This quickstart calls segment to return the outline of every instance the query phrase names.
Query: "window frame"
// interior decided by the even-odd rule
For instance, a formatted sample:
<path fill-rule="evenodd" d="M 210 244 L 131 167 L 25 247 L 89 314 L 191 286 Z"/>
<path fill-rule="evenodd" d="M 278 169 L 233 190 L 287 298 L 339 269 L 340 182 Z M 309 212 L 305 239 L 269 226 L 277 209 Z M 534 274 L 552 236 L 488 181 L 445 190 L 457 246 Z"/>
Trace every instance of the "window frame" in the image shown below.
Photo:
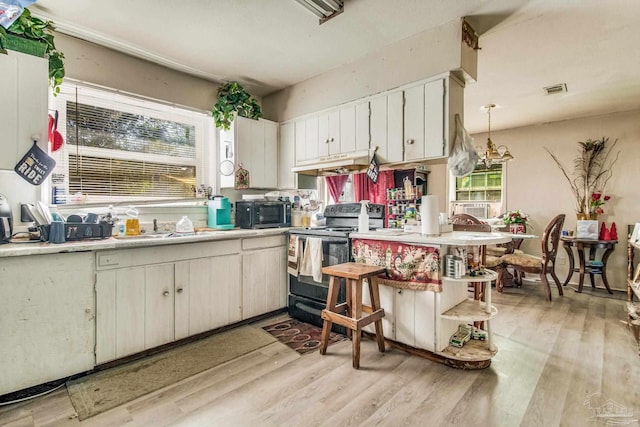
<path fill-rule="evenodd" d="M 497 201 L 479 200 L 457 200 L 456 177 L 449 171 L 448 175 L 449 179 L 448 191 L 449 199 L 450 213 L 453 214 L 456 209 L 456 206 L 463 205 L 470 205 L 485 204 L 489 206 L 489 211 L 496 215 L 506 211 L 507 199 L 507 184 L 508 168 L 507 163 L 502 163 L 501 200 Z"/>
<path fill-rule="evenodd" d="M 210 112 L 171 103 L 71 79 L 65 79 L 57 95 L 49 94 L 49 110 L 52 115 L 57 110 L 59 114 L 58 121 L 58 131 L 62 133 L 65 143 L 61 149 L 65 151 L 61 154 L 49 153 L 57 159 L 61 158 L 65 172 L 65 192 L 69 192 L 69 155 L 90 156 L 137 161 L 142 160 L 149 162 L 189 166 L 194 166 L 196 171 L 196 186 L 210 187 L 216 190 L 218 185 L 216 161 L 217 155 L 218 134 Z M 140 153 L 94 147 L 86 147 L 67 144 L 67 102 L 73 102 L 176 122 L 194 126 L 195 130 L 195 159 L 191 159 L 147 153 Z M 71 195 L 67 194 L 67 205 L 106 204 L 130 203 L 145 204 L 163 202 L 176 202 L 194 199 L 186 197 L 178 198 L 126 196 L 111 197 L 107 196 L 96 196 L 84 201 L 71 201 Z M 52 180 L 47 180 L 44 190 L 46 202 L 53 205 Z"/>

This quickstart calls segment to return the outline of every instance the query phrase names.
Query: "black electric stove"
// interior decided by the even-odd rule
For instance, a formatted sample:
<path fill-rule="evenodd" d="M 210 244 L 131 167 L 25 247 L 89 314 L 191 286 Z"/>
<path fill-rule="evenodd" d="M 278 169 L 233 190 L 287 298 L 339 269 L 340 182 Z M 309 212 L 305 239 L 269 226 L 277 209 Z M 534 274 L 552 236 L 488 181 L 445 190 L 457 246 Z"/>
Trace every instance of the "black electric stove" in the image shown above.
<path fill-rule="evenodd" d="M 358 218 L 361 208 L 361 203 L 346 203 L 327 206 L 324 211 L 326 227 L 290 229 L 290 234 L 298 236 L 303 243 L 303 253 L 308 238 L 318 238 L 322 240 L 323 266 L 335 265 L 352 261 L 349 233 L 357 231 L 358 225 Z M 325 308 L 328 291 L 329 279 L 328 275 L 323 275 L 321 282 L 315 282 L 311 276 L 301 275 L 289 275 L 289 293 L 288 310 L 291 317 L 319 326 L 323 325 L 321 311 Z M 370 204 L 368 208 L 369 222 L 369 229 L 383 228 L 385 223 L 385 210 L 384 205 L 376 204 Z M 338 298 L 339 303 L 346 301 L 344 286 L 341 286 Z M 334 324 L 332 329 L 336 332 L 345 333 L 345 329 L 341 326 Z"/>

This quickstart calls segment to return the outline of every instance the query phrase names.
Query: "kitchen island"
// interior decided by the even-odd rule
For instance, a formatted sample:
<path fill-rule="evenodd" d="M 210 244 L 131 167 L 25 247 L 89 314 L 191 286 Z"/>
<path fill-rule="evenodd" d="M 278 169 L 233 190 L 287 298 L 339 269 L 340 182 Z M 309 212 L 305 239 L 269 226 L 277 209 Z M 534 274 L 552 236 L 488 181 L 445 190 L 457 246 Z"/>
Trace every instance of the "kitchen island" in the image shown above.
<path fill-rule="evenodd" d="M 259 230 L 236 230 L 204 232 L 189 236 L 169 237 L 162 235 L 79 241 L 54 244 L 41 242 L 4 244 L 0 246 L 0 326 L 0 395 L 92 370 L 99 365 L 146 352 L 152 349 L 197 336 L 285 308 L 287 299 L 285 228 Z"/>
<path fill-rule="evenodd" d="M 481 275 L 454 277 L 444 274 L 443 259 L 445 255 L 473 254 L 480 255 L 480 246 L 508 243 L 512 238 L 509 233 L 450 232 L 436 236 L 384 231 L 382 232 L 352 233 L 352 253 L 356 262 L 387 266 L 387 274 L 379 276 L 381 305 L 385 312 L 383 323 L 384 336 L 389 343 L 410 352 L 457 368 L 476 369 L 488 367 L 497 350 L 492 338 L 491 319 L 497 315 L 497 309 L 491 305 L 491 282 L 498 277 L 494 272 L 485 269 Z M 459 330 L 461 325 L 471 331 L 474 339 L 468 340 L 462 347 L 450 344 L 450 338 Z M 470 299 L 468 293 L 468 283 L 486 283 L 485 293 L 481 301 Z M 369 302 L 366 294 L 365 303 Z"/>

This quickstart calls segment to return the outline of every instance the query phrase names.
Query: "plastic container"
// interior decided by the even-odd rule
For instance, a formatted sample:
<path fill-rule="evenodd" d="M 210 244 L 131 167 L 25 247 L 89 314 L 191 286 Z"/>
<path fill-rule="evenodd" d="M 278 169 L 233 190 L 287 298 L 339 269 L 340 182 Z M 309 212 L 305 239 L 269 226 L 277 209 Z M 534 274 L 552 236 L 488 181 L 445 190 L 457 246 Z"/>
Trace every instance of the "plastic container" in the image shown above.
<path fill-rule="evenodd" d="M 358 217 L 358 232 L 365 233 L 369 231 L 369 221 L 368 210 L 367 212 L 369 201 L 367 200 L 363 200 L 359 203 L 361 203 L 361 211 Z"/>
<path fill-rule="evenodd" d="M 194 228 L 193 223 L 192 223 L 187 216 L 183 216 L 176 224 L 176 233 L 185 234 L 193 234 L 194 232 Z"/>

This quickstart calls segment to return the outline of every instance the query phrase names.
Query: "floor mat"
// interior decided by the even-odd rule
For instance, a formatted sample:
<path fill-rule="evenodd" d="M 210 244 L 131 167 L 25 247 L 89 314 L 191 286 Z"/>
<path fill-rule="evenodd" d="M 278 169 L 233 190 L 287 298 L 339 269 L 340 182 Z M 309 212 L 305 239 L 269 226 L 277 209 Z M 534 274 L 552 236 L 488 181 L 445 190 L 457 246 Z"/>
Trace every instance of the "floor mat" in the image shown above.
<path fill-rule="evenodd" d="M 255 327 L 242 326 L 139 360 L 84 376 L 67 382 L 67 389 L 73 405 L 80 421 L 169 385 L 275 342 L 274 337 Z"/>
<path fill-rule="evenodd" d="M 268 332 L 284 344 L 301 354 L 309 353 L 320 348 L 320 343 L 322 328 L 293 319 L 288 319 L 262 328 Z M 347 337 L 339 333 L 331 332 L 329 341 L 329 345 L 348 339 Z"/>

